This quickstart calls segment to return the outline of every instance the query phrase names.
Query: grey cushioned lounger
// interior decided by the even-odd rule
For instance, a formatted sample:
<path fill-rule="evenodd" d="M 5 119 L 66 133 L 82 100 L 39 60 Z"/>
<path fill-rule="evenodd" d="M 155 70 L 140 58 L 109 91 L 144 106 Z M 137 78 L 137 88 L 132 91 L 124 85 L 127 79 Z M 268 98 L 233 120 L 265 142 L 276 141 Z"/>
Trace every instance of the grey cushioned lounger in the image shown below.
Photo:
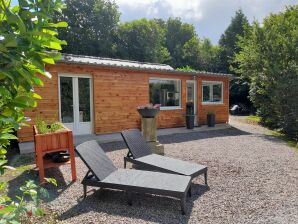
<path fill-rule="evenodd" d="M 204 174 L 205 179 L 205 183 L 207 186 L 207 167 L 203 165 L 193 163 L 169 157 L 153 154 L 151 148 L 142 135 L 142 133 L 137 129 L 131 129 L 120 132 L 121 134 L 129 150 L 129 151 L 126 157 L 124 157 L 124 167 L 126 167 L 126 163 L 130 162 L 144 168 L 145 169 L 161 171 L 162 172 L 178 174 L 182 175 L 189 176 L 193 178 L 199 175 Z"/>
<path fill-rule="evenodd" d="M 169 196 L 180 199 L 182 214 L 185 214 L 186 210 L 185 206 L 186 196 L 191 194 L 190 184 L 192 179 L 189 177 L 178 175 L 138 170 L 124 169 L 117 169 L 102 149 L 95 140 L 92 141 L 88 141 L 81 144 L 76 147 L 76 151 L 89 170 L 85 176 L 82 182 L 84 190 L 84 196 L 86 198 L 87 186 L 92 186 L 126 191 L 128 198 L 128 203 L 132 204 L 132 192 L 156 194 L 156 195 Z"/>

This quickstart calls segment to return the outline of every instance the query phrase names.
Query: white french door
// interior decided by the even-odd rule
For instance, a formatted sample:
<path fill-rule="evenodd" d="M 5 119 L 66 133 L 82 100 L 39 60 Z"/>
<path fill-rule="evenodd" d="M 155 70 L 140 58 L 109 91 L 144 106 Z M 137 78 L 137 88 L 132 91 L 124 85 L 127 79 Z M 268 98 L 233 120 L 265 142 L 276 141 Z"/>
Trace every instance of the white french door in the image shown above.
<path fill-rule="evenodd" d="M 186 102 L 193 102 L 194 104 L 194 112 L 196 115 L 194 121 L 194 125 L 196 126 L 198 125 L 197 114 L 197 94 L 196 81 L 194 80 L 187 80 L 186 83 L 187 88 L 186 89 L 187 93 L 186 94 L 186 98 L 187 96 Z"/>
<path fill-rule="evenodd" d="M 59 77 L 59 96 L 60 120 L 64 125 L 72 130 L 74 135 L 78 135 L 91 134 L 92 132 L 92 87 L 91 76 L 86 75 L 74 76 L 67 74 L 60 74 Z"/>

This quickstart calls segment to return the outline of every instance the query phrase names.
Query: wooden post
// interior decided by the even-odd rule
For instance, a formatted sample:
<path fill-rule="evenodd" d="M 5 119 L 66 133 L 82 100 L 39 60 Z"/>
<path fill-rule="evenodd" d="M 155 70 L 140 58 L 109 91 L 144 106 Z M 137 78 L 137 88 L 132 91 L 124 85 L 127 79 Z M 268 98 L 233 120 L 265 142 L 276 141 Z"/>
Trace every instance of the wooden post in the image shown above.
<path fill-rule="evenodd" d="M 75 157 L 74 149 L 73 140 L 73 136 L 71 131 L 68 132 L 68 136 L 69 144 L 68 142 L 69 147 L 69 151 L 71 163 L 72 177 L 72 181 L 76 181 L 77 176 L 76 175 Z"/>
<path fill-rule="evenodd" d="M 164 155 L 164 148 L 162 144 L 161 145 L 157 139 L 157 129 L 156 118 L 143 118 L 143 116 L 141 120 L 142 122 L 141 127 L 142 133 L 147 142 L 149 143 L 153 152 L 157 154 Z"/>
<path fill-rule="evenodd" d="M 41 137 L 35 137 L 35 142 L 36 164 L 38 168 L 39 174 L 39 179 L 40 183 L 44 183 L 44 177 L 45 175 L 44 176 L 45 171 L 44 173 L 43 155 L 40 140 L 41 142 Z"/>

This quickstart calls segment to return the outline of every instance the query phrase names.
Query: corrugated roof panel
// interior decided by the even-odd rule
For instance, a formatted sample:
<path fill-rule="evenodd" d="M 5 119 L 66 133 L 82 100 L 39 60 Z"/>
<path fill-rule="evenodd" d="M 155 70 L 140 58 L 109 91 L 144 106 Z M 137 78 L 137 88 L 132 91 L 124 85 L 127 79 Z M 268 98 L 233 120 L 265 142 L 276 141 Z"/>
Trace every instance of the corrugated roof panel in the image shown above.
<path fill-rule="evenodd" d="M 170 66 L 165 64 L 150 63 L 126 60 L 107 58 L 88 56 L 68 54 L 63 54 L 60 62 L 68 64 L 83 64 L 99 66 L 104 67 L 115 68 L 119 68 L 133 70 L 145 70 L 155 72 L 165 73 L 170 74 L 189 75 L 198 76 L 203 75 L 205 76 L 228 77 L 232 78 L 234 76 L 230 74 L 217 73 L 202 71 L 182 71 L 176 70 Z"/>
<path fill-rule="evenodd" d="M 107 58 L 96 57 L 88 56 L 75 55 L 67 54 L 63 54 L 62 60 L 60 60 L 64 62 L 75 63 L 80 63 L 85 64 L 98 65 L 116 67 L 134 68 L 143 69 L 172 70 L 174 70 L 171 66 L 164 64 L 147 63 L 141 62 L 124 60 Z"/>

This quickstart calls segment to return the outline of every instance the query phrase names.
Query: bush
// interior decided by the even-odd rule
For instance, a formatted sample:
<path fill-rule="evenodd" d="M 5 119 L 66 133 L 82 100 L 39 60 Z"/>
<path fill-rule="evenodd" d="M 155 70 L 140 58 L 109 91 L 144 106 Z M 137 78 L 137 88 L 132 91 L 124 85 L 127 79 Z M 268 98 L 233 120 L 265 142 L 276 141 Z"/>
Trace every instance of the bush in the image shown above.
<path fill-rule="evenodd" d="M 293 138 L 298 139 L 298 46 L 298 6 L 288 7 L 285 12 L 277 14 L 272 14 L 263 20 L 263 27 L 255 22 L 252 27 L 247 29 L 245 37 L 240 39 L 239 45 L 240 51 L 235 58 L 235 63 L 239 63 L 239 69 L 235 70 L 245 79 L 248 79 L 250 83 L 250 98 L 257 109 L 257 113 L 261 118 L 261 122 L 270 127 L 278 129 Z"/>
<path fill-rule="evenodd" d="M 67 42 L 57 39 L 57 28 L 62 27 L 66 27 L 67 23 L 63 22 L 53 23 L 52 19 L 55 13 L 60 12 L 63 5 L 62 0 L 31 0 L 29 1 L 19 0 L 19 5 L 12 7 L 9 0 L 1 0 L 0 5 L 0 68 L 1 66 L 0 75 L 0 176 L 7 169 L 6 150 L 9 147 L 10 141 L 17 138 L 14 134 L 14 130 L 19 130 L 27 120 L 24 115 L 24 110 L 30 108 L 36 107 L 37 101 L 41 97 L 34 92 L 34 86 L 44 86 L 39 75 L 50 77 L 49 73 L 45 71 L 45 64 L 54 64 L 57 59 L 61 56 L 56 50 L 61 50 L 61 46 Z M 21 189 L 22 195 L 17 197 L 16 201 L 1 193 L 8 183 L 0 182 L 0 223 L 19 223 L 20 217 L 28 212 L 32 212 L 29 214 L 42 215 L 42 210 L 37 207 L 39 203 L 39 195 L 46 192 L 32 181 L 28 180 Z M 32 200 L 26 200 L 27 196 Z"/>

